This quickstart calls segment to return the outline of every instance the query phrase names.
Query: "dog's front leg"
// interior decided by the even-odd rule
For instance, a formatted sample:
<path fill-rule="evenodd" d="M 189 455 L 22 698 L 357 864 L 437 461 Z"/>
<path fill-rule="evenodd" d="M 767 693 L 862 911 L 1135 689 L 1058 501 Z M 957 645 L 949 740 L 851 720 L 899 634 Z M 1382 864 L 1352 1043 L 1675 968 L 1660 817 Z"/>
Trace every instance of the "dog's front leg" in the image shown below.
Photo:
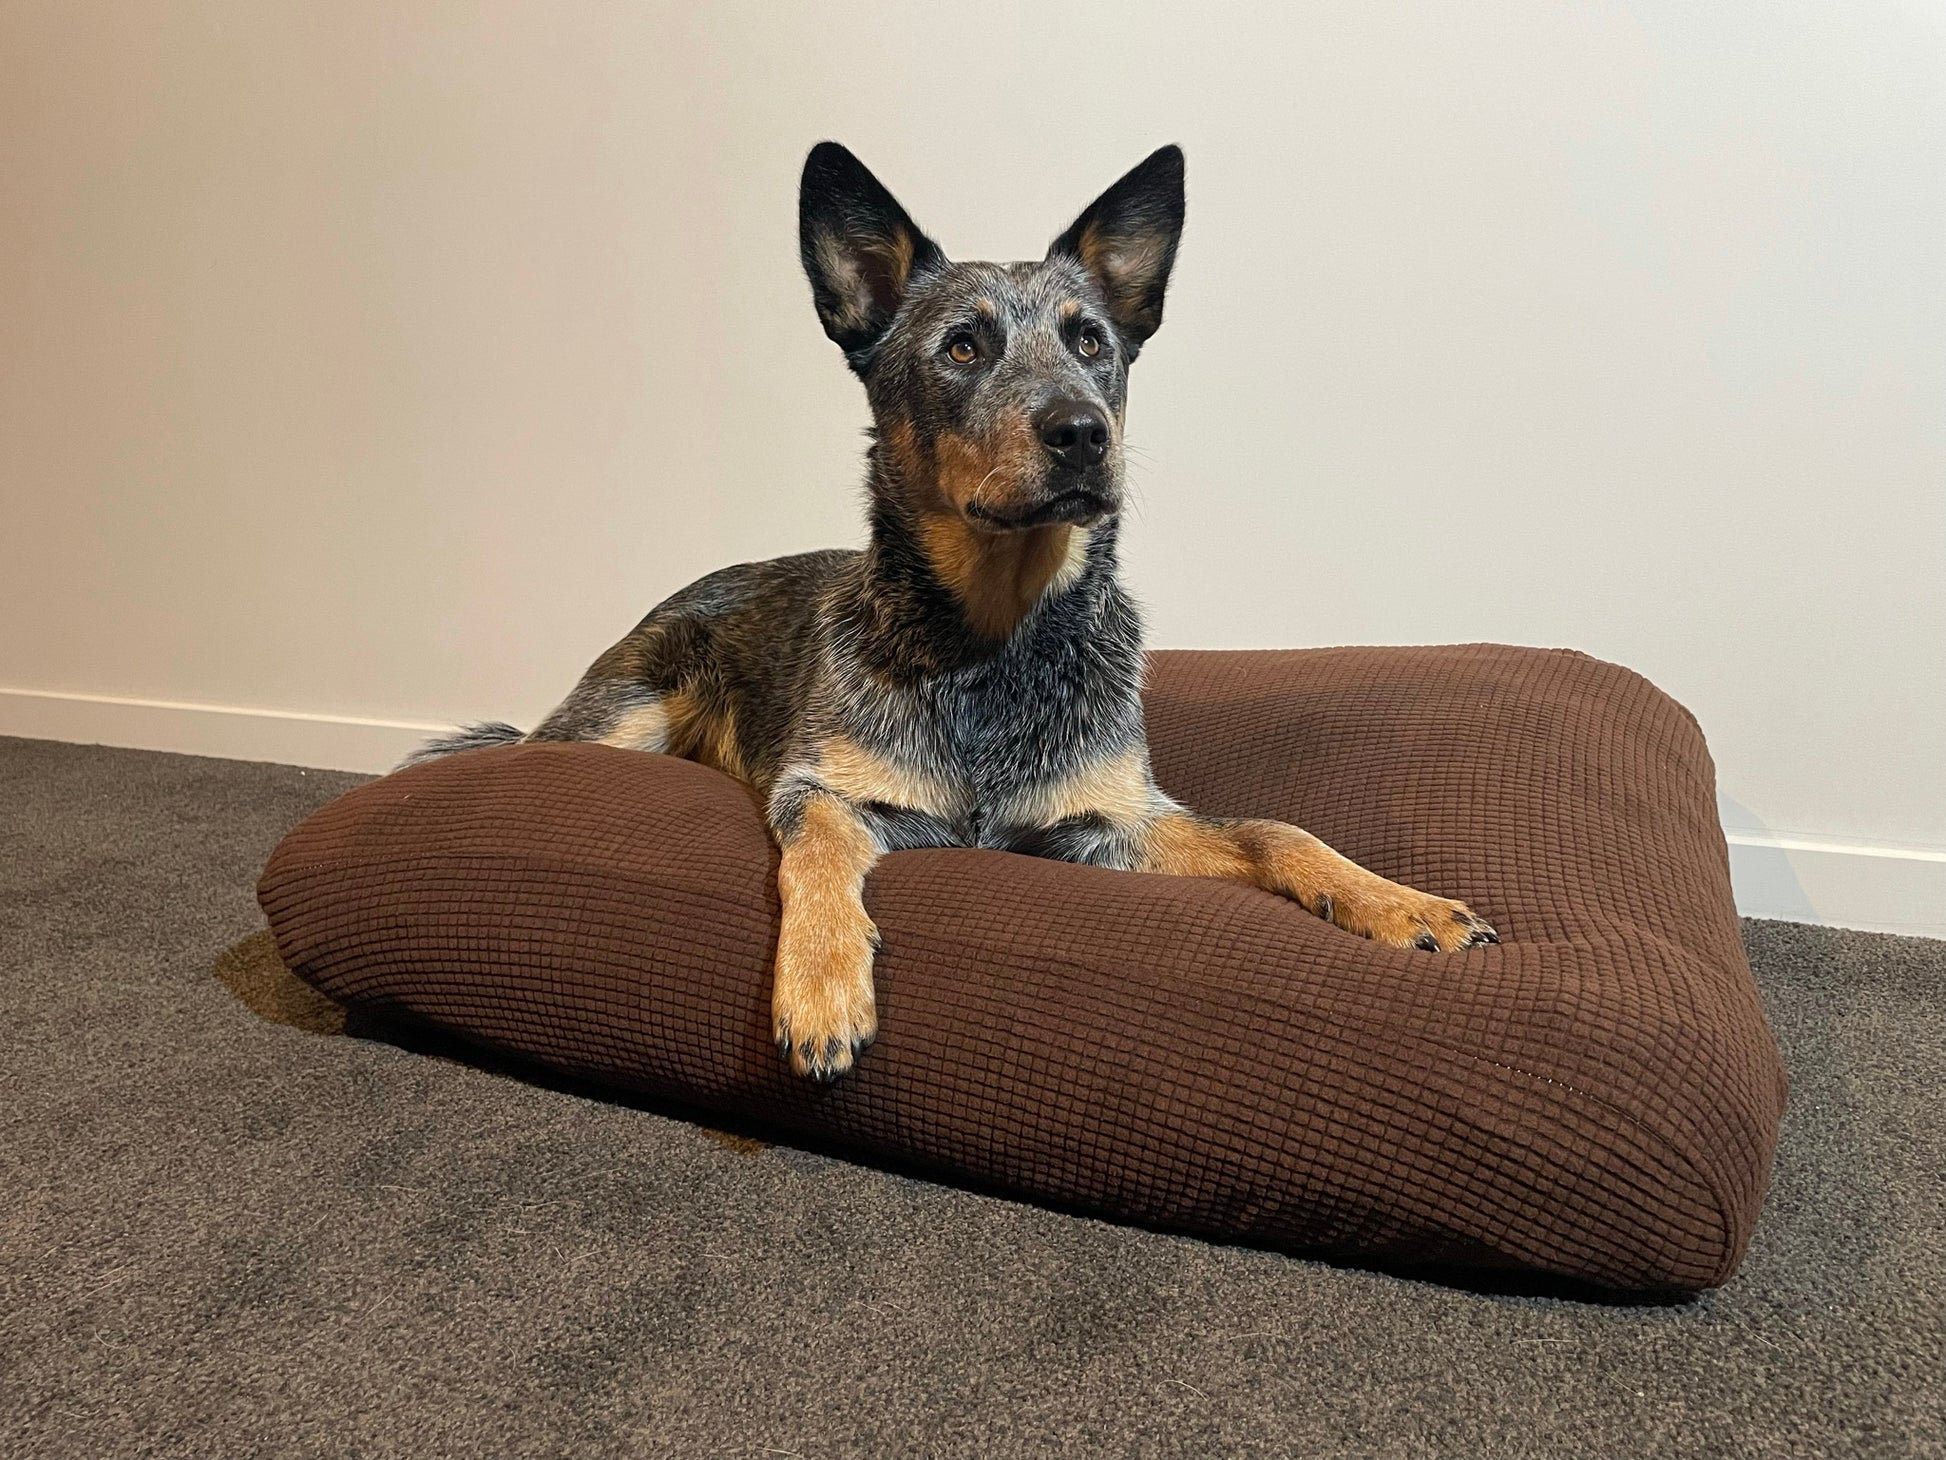
<path fill-rule="evenodd" d="M 857 1054 L 877 1033 L 872 967 L 878 931 L 862 905 L 863 882 L 882 850 L 875 836 L 845 799 L 820 788 L 795 799 L 788 816 L 773 819 L 782 852 L 778 878 L 782 915 L 774 972 L 772 1011 L 774 1040 L 797 1074 L 820 1080 L 834 1079 L 850 1069 Z"/>
<path fill-rule="evenodd" d="M 1447 951 L 1500 941 L 1495 930 L 1463 903 L 1421 892 L 1364 869 L 1300 828 L 1269 820 L 1215 820 L 1179 811 L 1157 816 L 1141 833 L 1138 870 L 1180 875 L 1225 877 L 1246 882 L 1289 898 L 1341 928 L 1387 946 Z"/>

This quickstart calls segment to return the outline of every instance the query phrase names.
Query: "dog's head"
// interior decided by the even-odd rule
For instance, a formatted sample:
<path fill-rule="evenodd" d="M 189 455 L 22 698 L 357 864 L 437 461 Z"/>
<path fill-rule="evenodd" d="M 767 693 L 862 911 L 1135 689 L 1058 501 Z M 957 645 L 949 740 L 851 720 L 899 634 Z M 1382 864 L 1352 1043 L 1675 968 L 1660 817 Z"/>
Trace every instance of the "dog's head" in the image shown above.
<path fill-rule="evenodd" d="M 1184 158 L 1177 146 L 1159 149 L 1100 196 L 1055 240 L 1039 263 L 950 262 L 871 173 L 845 147 L 826 141 L 806 161 L 800 191 L 800 250 L 821 321 L 866 385 L 880 445 L 879 488 L 907 495 L 906 507 L 920 515 L 951 514 L 976 532 L 1002 534 L 1062 523 L 1088 523 L 1118 510 L 1123 498 L 1123 422 L 1128 367 L 1157 327 L 1184 217 Z"/>

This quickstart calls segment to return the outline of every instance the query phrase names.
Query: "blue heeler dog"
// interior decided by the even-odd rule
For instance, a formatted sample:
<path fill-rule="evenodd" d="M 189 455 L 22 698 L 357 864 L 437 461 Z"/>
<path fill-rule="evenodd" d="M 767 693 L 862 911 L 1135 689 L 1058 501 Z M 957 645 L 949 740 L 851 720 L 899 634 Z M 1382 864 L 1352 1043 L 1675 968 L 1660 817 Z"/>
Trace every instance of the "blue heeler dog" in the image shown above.
<path fill-rule="evenodd" d="M 800 182 L 800 251 L 819 318 L 864 384 L 876 423 L 868 456 L 870 544 L 721 569 L 668 598 L 595 662 L 562 704 L 526 737 L 507 725 L 475 726 L 428 745 L 414 759 L 511 741 L 587 741 L 690 758 L 746 781 L 762 799 L 779 848 L 781 911 L 772 1000 L 774 1039 L 797 1074 L 825 1080 L 842 1075 L 877 1032 L 872 967 L 877 934 L 860 898 L 865 877 L 884 852 L 917 847 L 989 847 L 1118 869 L 1235 879 L 1286 897 L 1341 928 L 1386 945 L 1440 951 L 1497 941 L 1496 932 L 1464 905 L 1385 880 L 1285 823 L 1202 818 L 1173 801 L 1152 780 L 1139 691 L 1143 666 L 1139 614 L 1116 578 L 1128 370 L 1157 327 L 1184 217 L 1184 157 L 1176 146 L 1161 148 L 1089 205 L 1037 263 L 952 263 L 850 151 L 826 141 L 809 153 Z"/>

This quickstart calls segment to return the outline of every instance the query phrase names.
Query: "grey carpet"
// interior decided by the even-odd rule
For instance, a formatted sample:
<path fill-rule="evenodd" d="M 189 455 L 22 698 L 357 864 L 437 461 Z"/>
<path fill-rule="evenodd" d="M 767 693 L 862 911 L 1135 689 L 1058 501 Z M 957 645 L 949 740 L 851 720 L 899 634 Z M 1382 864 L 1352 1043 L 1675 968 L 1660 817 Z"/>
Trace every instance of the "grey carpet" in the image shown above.
<path fill-rule="evenodd" d="M 1610 1304 L 1544 1292 L 1493 1292 L 1118 1228 L 793 1150 L 728 1139 L 686 1122 L 329 1030 L 330 1015 L 284 1006 L 218 958 L 261 926 L 251 886 L 282 831 L 358 778 L 272 766 L 0 739 L 0 1453 L 8 1457 L 239 1456 L 1897 1456 L 1946 1454 L 1946 943 L 1750 922 L 1748 944 L 1795 1083 L 1770 1201 L 1745 1268 L 1726 1290 L 1677 1305 Z"/>

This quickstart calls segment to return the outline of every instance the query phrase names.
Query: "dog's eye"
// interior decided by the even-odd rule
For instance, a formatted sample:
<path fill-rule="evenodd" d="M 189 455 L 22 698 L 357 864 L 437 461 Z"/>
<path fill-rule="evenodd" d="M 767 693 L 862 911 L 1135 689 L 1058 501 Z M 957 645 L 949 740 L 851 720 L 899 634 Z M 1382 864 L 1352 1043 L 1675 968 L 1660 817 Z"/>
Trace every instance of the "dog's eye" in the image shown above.
<path fill-rule="evenodd" d="M 1100 337 L 1091 329 L 1084 329 L 1080 334 L 1077 341 L 1077 347 L 1081 355 L 1087 358 L 1094 358 L 1099 354 L 1101 347 Z"/>
<path fill-rule="evenodd" d="M 953 340 L 948 347 L 949 358 L 958 364 L 965 365 L 973 363 L 979 356 L 978 347 L 970 337 L 961 336 Z"/>

